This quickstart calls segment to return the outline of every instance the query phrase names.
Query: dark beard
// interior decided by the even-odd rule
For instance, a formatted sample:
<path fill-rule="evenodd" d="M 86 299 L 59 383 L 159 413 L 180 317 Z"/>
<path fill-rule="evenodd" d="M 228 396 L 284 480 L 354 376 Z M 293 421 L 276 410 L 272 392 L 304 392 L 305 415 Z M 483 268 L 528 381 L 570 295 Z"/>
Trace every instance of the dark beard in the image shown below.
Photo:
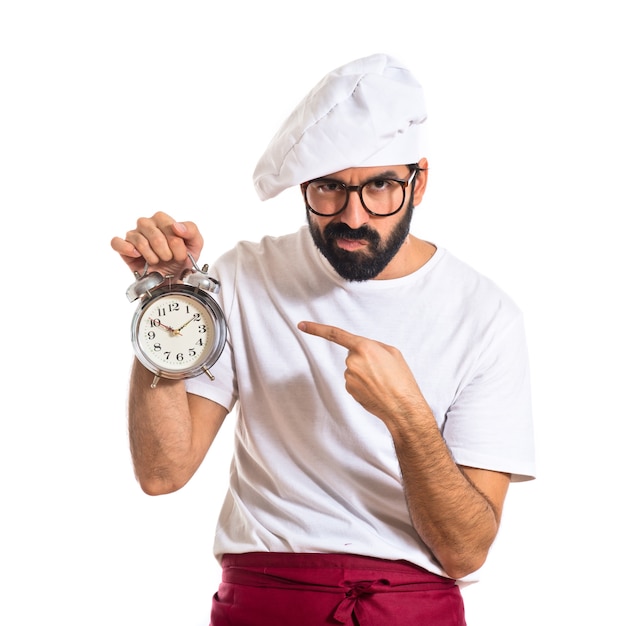
<path fill-rule="evenodd" d="M 402 220 L 398 223 L 386 241 L 382 242 L 379 233 L 365 225 L 357 229 L 352 229 L 345 224 L 340 222 L 328 224 L 324 230 L 323 235 L 319 227 L 312 222 L 309 212 L 307 210 L 307 219 L 312 237 L 316 246 L 340 276 L 346 280 L 359 282 L 373 279 L 383 271 L 394 257 L 408 236 L 413 212 L 412 202 L 407 208 Z M 369 243 L 367 251 L 347 251 L 338 247 L 334 241 L 338 238 L 364 240 Z"/>

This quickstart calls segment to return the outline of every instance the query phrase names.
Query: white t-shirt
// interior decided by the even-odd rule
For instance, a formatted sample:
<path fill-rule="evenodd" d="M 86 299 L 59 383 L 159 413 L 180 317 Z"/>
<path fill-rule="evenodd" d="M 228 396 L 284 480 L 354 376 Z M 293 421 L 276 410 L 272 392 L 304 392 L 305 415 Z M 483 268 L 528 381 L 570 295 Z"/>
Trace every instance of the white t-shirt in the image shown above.
<path fill-rule="evenodd" d="M 533 439 L 526 346 L 521 313 L 509 298 L 491 282 L 441 248 L 417 272 L 398 279 L 349 282 L 339 277 L 315 247 L 306 226 L 291 235 L 265 238 L 259 243 L 242 242 L 212 265 L 210 274 L 221 281 L 219 300 L 228 321 L 229 341 L 219 361 L 211 368 L 216 380 L 203 376 L 187 382 L 188 391 L 211 399 L 230 409 L 237 406 L 237 423 L 231 481 L 219 519 L 214 554 L 260 551 L 289 552 L 337 552 L 407 560 L 440 575 L 446 575 L 416 533 L 409 518 L 399 466 L 390 434 L 382 421 L 362 408 L 346 391 L 344 377 L 347 349 L 296 329 L 302 319 L 328 324 L 398 347 L 411 368 L 457 464 L 512 473 L 514 481 L 534 477 Z"/>

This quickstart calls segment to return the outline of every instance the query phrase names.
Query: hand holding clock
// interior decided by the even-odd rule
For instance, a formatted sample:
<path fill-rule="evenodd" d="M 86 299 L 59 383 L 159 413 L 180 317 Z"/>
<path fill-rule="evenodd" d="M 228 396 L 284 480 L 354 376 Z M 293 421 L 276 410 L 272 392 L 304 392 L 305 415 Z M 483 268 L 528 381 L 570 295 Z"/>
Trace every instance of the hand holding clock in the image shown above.
<path fill-rule="evenodd" d="M 197 260 L 200 255 L 204 241 L 195 223 L 191 222 L 177 222 L 170 216 L 162 212 L 158 212 L 149 218 L 139 218 L 135 229 L 127 232 L 125 238 L 115 237 L 111 240 L 111 246 L 121 257 L 133 272 L 142 272 L 147 262 L 152 270 L 158 271 L 165 276 L 172 276 L 179 278 L 184 269 L 190 267 L 189 253 Z"/>

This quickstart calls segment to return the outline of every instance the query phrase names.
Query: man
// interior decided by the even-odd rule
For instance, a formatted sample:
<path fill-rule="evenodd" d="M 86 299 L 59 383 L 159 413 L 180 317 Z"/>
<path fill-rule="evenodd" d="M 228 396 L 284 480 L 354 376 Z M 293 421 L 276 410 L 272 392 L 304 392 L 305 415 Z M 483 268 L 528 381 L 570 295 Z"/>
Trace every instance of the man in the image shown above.
<path fill-rule="evenodd" d="M 213 371 L 216 380 L 163 381 L 151 389 L 152 375 L 136 362 L 132 374 L 129 409 L 131 449 L 138 479 L 145 492 L 156 495 L 180 489 L 197 470 L 229 411 L 238 408 L 232 478 L 218 523 L 214 550 L 223 567 L 223 581 L 213 603 L 212 625 L 418 624 L 456 626 L 466 623 L 458 584 L 473 581 L 496 536 L 509 481 L 532 478 L 534 471 L 527 361 L 522 316 L 511 300 L 489 281 L 445 251 L 408 233 L 413 210 L 425 193 L 428 173 L 423 134 L 425 112 L 421 86 L 398 61 L 380 53 L 337 68 L 314 87 L 271 141 L 253 176 L 262 201 L 300 184 L 309 226 L 293 234 L 235 246 L 212 266 L 212 274 L 222 283 L 220 301 L 228 322 L 229 341 Z M 111 244 L 133 270 L 142 270 L 146 262 L 163 273 L 179 276 L 188 263 L 187 251 L 198 259 L 203 240 L 196 226 L 160 213 L 140 220 L 124 239 L 114 238 Z"/>

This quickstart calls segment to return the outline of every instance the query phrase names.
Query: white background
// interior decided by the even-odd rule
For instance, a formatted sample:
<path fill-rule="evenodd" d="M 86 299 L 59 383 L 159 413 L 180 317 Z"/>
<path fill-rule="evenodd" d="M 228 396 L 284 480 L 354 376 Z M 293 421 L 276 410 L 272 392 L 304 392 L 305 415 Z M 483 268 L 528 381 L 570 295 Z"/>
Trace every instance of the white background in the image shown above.
<path fill-rule="evenodd" d="M 445 247 L 497 281 L 525 311 L 532 365 L 539 479 L 510 487 L 503 526 L 479 584 L 465 590 L 469 626 L 509 626 L 624 623 L 621 594 L 624 555 L 623 470 L 624 378 L 624 141 L 624 37 L 618 2 L 461 0 L 374 2 L 341 1 L 179 2 L 123 0 L 35 2 L 4 2 L 0 11 L 0 245 L 5 294 L 0 305 L 2 348 L 0 623 L 10 626 L 60 623 L 66 626 L 206 626 L 219 571 L 211 555 L 213 532 L 228 470 L 231 426 L 222 432 L 202 469 L 180 493 L 153 499 L 143 494 L 134 481 L 127 448 L 125 404 L 131 353 L 128 327 L 134 308 L 123 295 L 133 278 L 108 246 L 112 235 L 124 235 L 138 217 L 159 210 L 199 223 L 207 241 L 202 260 L 208 263 L 238 240 L 288 232 L 305 222 L 297 193 L 261 205 L 253 191 L 250 173 L 277 126 L 314 83 L 335 66 L 374 52 L 388 52 L 408 64 L 425 87 L 431 140 L 429 190 L 414 219 L 412 232 Z"/>

